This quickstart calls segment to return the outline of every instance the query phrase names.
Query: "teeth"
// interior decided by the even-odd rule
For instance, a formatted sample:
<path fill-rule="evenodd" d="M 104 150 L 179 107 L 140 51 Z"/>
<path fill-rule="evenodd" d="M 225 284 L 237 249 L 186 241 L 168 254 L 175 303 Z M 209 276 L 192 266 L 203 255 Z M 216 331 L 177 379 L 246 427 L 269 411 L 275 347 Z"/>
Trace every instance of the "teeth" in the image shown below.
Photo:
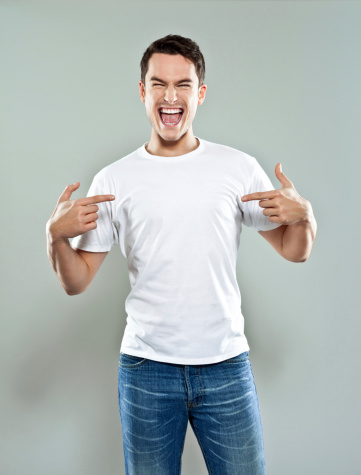
<path fill-rule="evenodd" d="M 174 109 L 160 108 L 160 111 L 163 113 L 171 114 L 180 113 L 184 110 L 180 109 Z"/>

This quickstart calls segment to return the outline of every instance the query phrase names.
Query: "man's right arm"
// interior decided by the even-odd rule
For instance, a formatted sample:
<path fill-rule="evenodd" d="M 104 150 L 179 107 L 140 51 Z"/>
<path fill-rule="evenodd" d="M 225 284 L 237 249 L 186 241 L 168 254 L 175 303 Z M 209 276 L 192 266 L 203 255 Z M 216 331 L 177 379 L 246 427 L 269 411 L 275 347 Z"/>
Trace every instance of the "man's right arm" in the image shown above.
<path fill-rule="evenodd" d="M 96 228 L 96 220 L 98 216 L 96 212 L 99 208 L 93 203 L 97 203 L 114 199 L 113 195 L 99 195 L 92 197 L 83 198 L 76 200 L 70 200 L 71 193 L 79 187 L 79 183 L 68 186 L 60 197 L 54 212 L 46 224 L 47 246 L 47 251 L 49 260 L 62 286 L 68 295 L 75 295 L 84 292 L 90 284 L 108 252 L 89 252 L 78 249 L 76 250 L 70 245 L 69 238 L 74 237 Z"/>

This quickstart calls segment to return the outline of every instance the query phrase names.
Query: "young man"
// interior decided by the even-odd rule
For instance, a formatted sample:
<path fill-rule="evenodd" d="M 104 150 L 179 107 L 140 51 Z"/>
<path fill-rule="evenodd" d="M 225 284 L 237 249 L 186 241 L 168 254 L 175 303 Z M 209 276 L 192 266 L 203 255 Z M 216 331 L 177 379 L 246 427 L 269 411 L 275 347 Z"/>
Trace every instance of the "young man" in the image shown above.
<path fill-rule="evenodd" d="M 122 429 L 126 474 L 179 474 L 188 420 L 200 444 L 209 474 L 265 474 L 262 428 L 257 396 L 250 363 L 235 269 L 242 223 L 255 228 L 285 259 L 301 263 L 309 257 L 316 232 L 316 223 L 310 203 L 299 195 L 278 164 L 275 171 L 282 188 L 274 190 L 269 179 L 254 158 L 238 150 L 201 139 L 193 134 L 192 124 L 197 108 L 204 101 L 207 87 L 204 83 L 205 65 L 199 46 L 190 39 L 175 35 L 169 35 L 149 45 L 142 58 L 139 92 L 152 127 L 151 140 L 132 153 L 104 168 L 95 176 L 86 198 L 70 200 L 79 183 L 66 187 L 47 225 L 49 259 L 65 291 L 72 296 L 86 290 L 113 244 L 118 243 L 128 263 L 131 291 L 126 300 L 127 323 L 121 346 L 118 377 L 119 407 Z"/>

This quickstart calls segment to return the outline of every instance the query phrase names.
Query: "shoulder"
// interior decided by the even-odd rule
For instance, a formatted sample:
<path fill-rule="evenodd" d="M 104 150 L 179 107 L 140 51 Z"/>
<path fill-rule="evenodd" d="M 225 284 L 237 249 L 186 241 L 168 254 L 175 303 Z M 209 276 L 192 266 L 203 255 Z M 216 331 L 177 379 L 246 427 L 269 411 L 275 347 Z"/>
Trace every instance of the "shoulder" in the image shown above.
<path fill-rule="evenodd" d="M 237 168 L 241 168 L 245 172 L 252 174 L 254 170 L 258 165 L 256 158 L 245 152 L 236 148 L 225 145 L 203 140 L 205 147 L 205 151 L 213 154 L 218 156 L 226 161 L 233 162 Z"/>
<path fill-rule="evenodd" d="M 104 180 L 106 181 L 115 179 L 132 169 L 139 156 L 139 149 L 138 149 L 122 157 L 107 165 L 101 169 L 95 174 L 94 179 L 100 180 Z"/>

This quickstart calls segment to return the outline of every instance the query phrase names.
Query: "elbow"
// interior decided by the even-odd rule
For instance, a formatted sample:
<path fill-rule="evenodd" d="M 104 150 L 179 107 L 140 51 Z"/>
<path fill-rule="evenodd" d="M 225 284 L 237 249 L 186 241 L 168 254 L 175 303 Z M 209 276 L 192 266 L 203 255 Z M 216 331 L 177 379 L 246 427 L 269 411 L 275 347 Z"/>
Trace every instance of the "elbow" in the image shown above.
<path fill-rule="evenodd" d="M 294 262 L 298 263 L 302 263 L 307 261 L 309 256 L 304 256 L 306 257 L 302 257 L 294 261 Z"/>
<path fill-rule="evenodd" d="M 309 258 L 310 257 L 313 245 L 313 241 L 311 244 L 312 245 L 307 246 L 307 247 L 302 255 L 300 255 L 298 259 L 294 262 L 302 262 L 300 263 L 306 262 Z"/>
<path fill-rule="evenodd" d="M 291 262 L 298 263 L 302 263 L 307 261 L 310 255 L 310 252 L 306 252 L 308 253 L 282 253 L 281 255 L 287 260 Z"/>
<path fill-rule="evenodd" d="M 308 258 L 309 257 L 294 257 L 284 256 L 286 255 L 282 256 L 287 260 L 294 263 L 301 263 L 305 262 Z"/>
<path fill-rule="evenodd" d="M 63 286 L 63 288 L 67 295 L 72 296 L 78 295 L 84 292 L 86 290 L 84 289 L 78 289 L 70 288 Z"/>
<path fill-rule="evenodd" d="M 308 254 L 304 254 L 297 256 L 296 256 L 289 260 L 296 263 L 303 263 L 307 261 L 310 255 L 310 252 L 306 253 Z"/>
<path fill-rule="evenodd" d="M 312 244 L 301 248 L 289 250 L 289 252 L 285 252 L 285 250 L 283 250 L 283 257 L 288 260 L 292 262 L 298 263 L 302 263 L 306 262 L 309 258 L 312 250 Z"/>
<path fill-rule="evenodd" d="M 85 281 L 77 282 L 71 282 L 67 281 L 60 276 L 59 279 L 60 285 L 67 295 L 72 296 L 78 295 L 82 293 L 87 289 L 90 284 L 90 282 L 83 282 Z"/>
<path fill-rule="evenodd" d="M 70 290 L 65 290 L 66 294 L 70 296 L 78 295 L 82 292 L 77 292 Z"/>

